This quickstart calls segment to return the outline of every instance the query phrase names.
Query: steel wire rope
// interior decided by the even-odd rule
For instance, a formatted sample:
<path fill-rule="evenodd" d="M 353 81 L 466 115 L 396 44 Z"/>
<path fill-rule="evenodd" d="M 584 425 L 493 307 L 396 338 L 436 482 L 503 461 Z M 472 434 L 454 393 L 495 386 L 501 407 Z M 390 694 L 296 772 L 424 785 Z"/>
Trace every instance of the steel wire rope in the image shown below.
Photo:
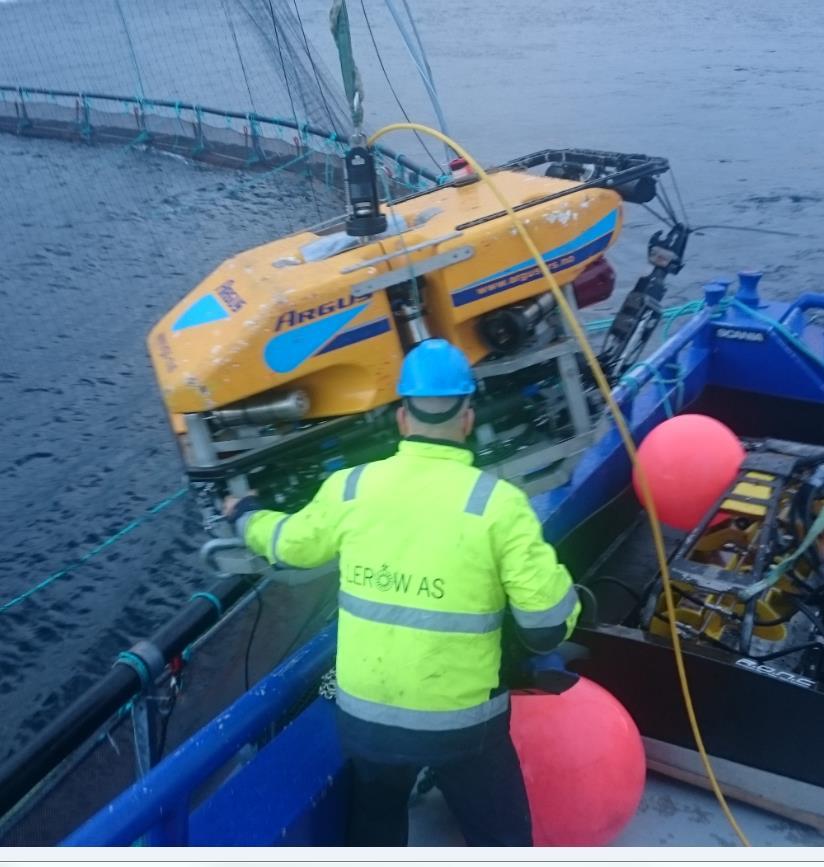
<path fill-rule="evenodd" d="M 141 102 L 146 99 L 139 65 L 125 15 L 122 8 L 121 0 L 115 0 L 115 4 L 120 18 L 127 41 L 132 61 L 137 79 Z"/>
<path fill-rule="evenodd" d="M 301 75 L 295 75 L 295 83 L 299 99 L 302 104 L 304 119 L 302 124 L 294 117 L 299 130 L 298 134 L 301 148 L 305 148 L 305 130 L 309 117 L 309 106 L 301 82 Z M 307 165 L 306 176 L 309 182 L 309 188 L 317 216 L 318 222 L 323 219 L 315 185 L 315 178 L 311 168 Z M 299 61 L 290 44 L 287 40 L 286 49 L 290 55 L 291 61 L 295 67 L 300 66 Z M 277 31 L 276 21 L 270 0 L 269 5 L 273 23 Z M 280 57 L 283 63 L 282 52 Z M 281 50 L 279 41 L 279 50 Z"/>
<path fill-rule="evenodd" d="M 722 792 L 706 751 L 693 704 L 685 667 L 682 648 L 676 623 L 672 584 L 662 531 L 646 474 L 638 461 L 637 450 L 626 420 L 613 395 L 606 377 L 581 325 L 518 214 L 490 176 L 470 153 L 450 137 L 439 131 L 421 124 L 395 123 L 381 128 L 370 137 L 369 144 L 392 132 L 416 129 L 421 133 L 431 135 L 453 150 L 466 161 L 482 182 L 486 184 L 507 214 L 548 284 L 570 330 L 579 344 L 614 421 L 637 475 L 645 503 L 662 578 L 677 673 L 687 714 L 694 739 L 712 789 L 725 816 L 743 845 L 750 846 L 749 842 L 732 813 Z"/>
<path fill-rule="evenodd" d="M 652 208 L 646 203 L 642 203 L 641 206 L 643 208 L 651 214 L 657 219 L 661 222 L 670 227 L 674 226 L 668 217 L 663 216 Z"/>
<path fill-rule="evenodd" d="M 232 37 L 242 72 L 249 99 L 250 106 L 253 114 L 257 114 L 250 84 L 246 68 L 238 40 L 236 31 L 226 0 L 220 0 Z"/>
<path fill-rule="evenodd" d="M 308 40 L 300 13 L 297 0 L 293 0 L 295 11 L 302 36 L 306 52 L 324 108 L 329 119 L 330 127 L 330 132 L 340 133 L 336 127 L 334 118 L 328 103 L 320 78 L 316 64 L 311 52 Z"/>
<path fill-rule="evenodd" d="M 677 198 L 679 202 L 683 216 L 685 224 L 689 224 L 688 216 L 676 177 L 675 172 L 671 170 L 670 176 L 675 192 Z"/>
<path fill-rule="evenodd" d="M 673 223 L 678 223 L 679 221 L 676 213 L 663 182 L 663 181 L 657 185 L 656 192 L 656 198 L 662 205 Z"/>
<path fill-rule="evenodd" d="M 391 92 L 400 111 L 407 122 L 412 123 L 411 119 L 403 105 L 393 85 L 385 65 L 375 37 L 371 23 L 367 13 L 364 0 L 360 0 L 360 4 L 369 35 L 379 64 Z M 416 131 L 414 135 L 439 172 L 443 171 L 442 165 L 438 161 L 427 146 L 423 137 Z"/>
<path fill-rule="evenodd" d="M 285 61 L 280 29 L 273 7 L 272 0 L 267 0 L 267 5 L 272 26 L 272 30 L 274 37 L 274 45 L 277 51 L 284 83 L 289 101 L 293 119 L 298 132 L 302 152 L 289 163 L 297 163 L 309 158 L 310 154 L 308 153 L 300 133 L 301 127 Z M 309 187 L 318 220 L 322 221 L 320 207 L 314 185 L 314 179 L 310 170 L 309 175 Z M 245 6 L 241 5 L 242 9 L 259 30 L 263 33 L 261 26 Z M 304 112 L 307 106 L 304 99 Z M 297 77 L 295 83 L 299 83 Z"/>
<path fill-rule="evenodd" d="M 750 232 L 771 235 L 794 238 L 815 239 L 817 236 L 787 232 L 779 230 L 773 230 L 756 227 L 738 226 L 730 224 L 707 224 L 696 227 L 690 231 L 694 233 L 709 229 L 721 229 Z"/>
<path fill-rule="evenodd" d="M 281 44 L 278 25 L 271 0 L 267 0 L 268 7 L 280 63 L 286 89 L 294 121 L 297 127 L 299 122 L 295 104 L 287 72 Z"/>

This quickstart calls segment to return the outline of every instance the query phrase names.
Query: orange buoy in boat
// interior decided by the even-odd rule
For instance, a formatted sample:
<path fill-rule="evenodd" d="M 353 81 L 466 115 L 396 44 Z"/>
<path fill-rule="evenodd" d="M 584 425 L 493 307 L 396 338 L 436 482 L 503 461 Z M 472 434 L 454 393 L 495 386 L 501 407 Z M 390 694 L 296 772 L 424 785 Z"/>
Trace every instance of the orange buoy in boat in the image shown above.
<path fill-rule="evenodd" d="M 645 438 L 638 449 L 638 461 L 644 472 L 659 519 L 664 523 L 679 530 L 689 531 L 695 528 L 706 513 L 734 480 L 746 454 L 738 439 L 732 431 L 716 419 L 698 414 L 686 414 L 673 417 L 655 427 Z M 633 487 L 642 504 L 646 504 L 639 481 L 637 466 L 633 471 Z"/>
<path fill-rule="evenodd" d="M 540 693 L 513 693 L 512 699 L 511 733 L 521 763 L 531 810 L 534 846 L 602 846 L 614 840 L 636 813 L 644 788 L 646 767 L 644 749 L 638 729 L 627 711 L 612 694 L 590 680 L 581 677 L 573 687 L 559 695 Z"/>

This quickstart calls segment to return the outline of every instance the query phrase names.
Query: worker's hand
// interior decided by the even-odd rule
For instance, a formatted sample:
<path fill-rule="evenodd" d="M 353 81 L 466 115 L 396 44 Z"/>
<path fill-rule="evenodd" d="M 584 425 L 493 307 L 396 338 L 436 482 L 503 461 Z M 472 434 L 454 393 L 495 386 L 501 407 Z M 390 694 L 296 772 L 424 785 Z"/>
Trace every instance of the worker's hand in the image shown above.
<path fill-rule="evenodd" d="M 229 495 L 224 498 L 222 506 L 222 513 L 224 517 L 229 518 L 233 513 L 239 502 L 249 496 L 257 496 L 257 490 L 250 490 L 242 497 L 238 497 L 234 495 Z"/>
<path fill-rule="evenodd" d="M 240 498 L 230 495 L 224 498 L 222 506 L 222 513 L 224 517 L 228 518 L 232 513 L 237 504 L 240 502 Z"/>

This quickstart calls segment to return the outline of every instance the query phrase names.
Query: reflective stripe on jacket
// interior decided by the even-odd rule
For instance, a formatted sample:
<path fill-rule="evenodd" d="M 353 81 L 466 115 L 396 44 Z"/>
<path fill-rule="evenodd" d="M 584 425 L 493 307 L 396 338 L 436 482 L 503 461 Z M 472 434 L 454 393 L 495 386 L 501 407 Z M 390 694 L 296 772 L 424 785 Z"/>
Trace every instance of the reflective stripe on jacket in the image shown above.
<path fill-rule="evenodd" d="M 513 485 L 472 467 L 473 455 L 467 448 L 414 438 L 403 441 L 394 457 L 332 474 L 305 508 L 292 515 L 269 511 L 252 512 L 241 519 L 245 541 L 254 552 L 283 567 L 311 568 L 340 556 L 340 604 L 337 667 L 339 710 L 364 722 L 424 732 L 441 732 L 477 726 L 507 712 L 508 696 L 500 689 L 501 625 L 508 604 L 529 645 L 548 650 L 571 633 L 581 607 L 567 571 L 557 560 L 554 549 L 543 540 L 540 524 L 525 495 Z"/>

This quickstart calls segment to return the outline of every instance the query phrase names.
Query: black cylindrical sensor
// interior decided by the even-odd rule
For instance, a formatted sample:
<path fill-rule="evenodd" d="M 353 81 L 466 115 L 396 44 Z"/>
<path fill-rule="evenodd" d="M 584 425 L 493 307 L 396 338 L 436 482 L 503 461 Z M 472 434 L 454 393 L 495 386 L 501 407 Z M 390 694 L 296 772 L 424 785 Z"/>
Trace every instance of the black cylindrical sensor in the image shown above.
<path fill-rule="evenodd" d="M 362 237 L 381 234 L 387 227 L 386 217 L 381 213 L 378 192 L 374 158 L 366 146 L 355 145 L 349 149 L 345 157 L 347 191 L 349 210 L 346 226 L 346 233 L 351 236 Z"/>

